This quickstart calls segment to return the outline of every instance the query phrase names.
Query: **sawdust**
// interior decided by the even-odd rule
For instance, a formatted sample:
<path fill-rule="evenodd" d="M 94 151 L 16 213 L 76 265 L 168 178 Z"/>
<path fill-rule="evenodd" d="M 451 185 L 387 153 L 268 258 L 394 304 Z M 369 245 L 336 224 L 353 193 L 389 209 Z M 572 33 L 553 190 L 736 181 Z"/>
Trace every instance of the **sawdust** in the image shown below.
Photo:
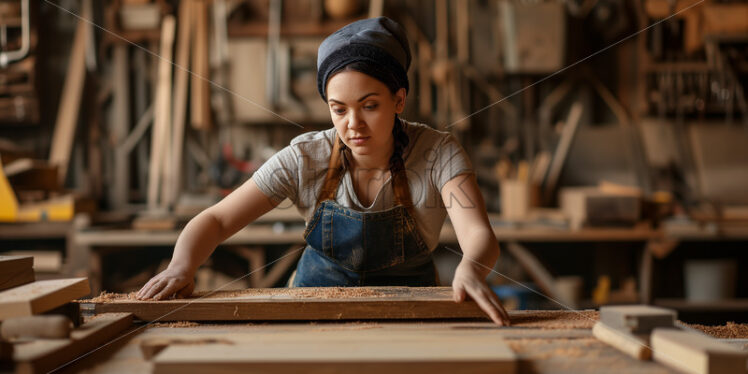
<path fill-rule="evenodd" d="M 573 312 L 565 311 L 545 311 L 517 312 L 511 313 L 511 319 L 512 327 L 527 327 L 543 329 L 591 329 L 599 318 L 599 313 L 595 311 L 584 311 Z"/>
<path fill-rule="evenodd" d="M 98 296 L 90 299 L 84 300 L 77 300 L 81 302 L 104 303 L 116 301 L 133 300 L 137 300 L 137 292 L 132 292 L 125 294 L 119 293 L 115 293 L 103 291 Z"/>
<path fill-rule="evenodd" d="M 176 322 L 159 322 L 151 323 L 147 325 L 150 328 L 159 327 L 174 328 L 178 328 L 197 327 L 201 325 L 195 322 L 185 321 L 178 321 Z"/>
<path fill-rule="evenodd" d="M 354 287 L 350 288 L 344 287 L 311 287 L 309 288 L 261 288 L 257 289 L 251 288 L 242 290 L 210 292 L 201 292 L 195 293 L 187 299 L 216 299 L 249 297 L 258 297 L 300 299 L 345 299 L 368 298 L 380 298 L 394 296 L 390 293 L 370 288 L 364 288 Z M 142 301 L 137 299 L 135 292 L 125 294 L 106 292 L 102 292 L 100 295 L 89 300 L 80 300 L 81 302 L 96 303 L 111 303 L 133 301 Z"/>
<path fill-rule="evenodd" d="M 690 327 L 704 332 L 707 334 L 717 338 L 727 339 L 748 338 L 748 324 L 741 324 L 733 322 L 727 322 L 726 325 L 709 326 L 697 324 L 686 324 Z"/>

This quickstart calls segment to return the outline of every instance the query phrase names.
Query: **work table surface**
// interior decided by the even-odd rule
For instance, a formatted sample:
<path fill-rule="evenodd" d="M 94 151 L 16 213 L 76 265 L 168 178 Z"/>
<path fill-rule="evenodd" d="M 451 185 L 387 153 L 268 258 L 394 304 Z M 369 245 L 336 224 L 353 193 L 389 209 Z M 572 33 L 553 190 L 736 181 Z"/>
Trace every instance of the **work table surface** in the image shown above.
<path fill-rule="evenodd" d="M 66 371 L 86 370 L 90 373 L 151 373 L 154 367 L 152 361 L 145 360 L 140 347 L 143 342 L 155 339 L 183 340 L 230 344 L 250 339 L 288 339 L 290 345 L 299 346 L 299 342 L 314 342 L 317 338 L 325 339 L 345 337 L 355 343 L 356 339 L 369 340 L 381 337 L 386 342 L 386 336 L 394 334 L 439 337 L 443 344 L 457 346 L 464 339 L 470 340 L 472 336 L 484 338 L 488 335 L 501 337 L 517 356 L 519 373 L 600 373 L 608 372 L 649 373 L 670 373 L 674 371 L 657 363 L 638 361 L 595 339 L 590 331 L 599 314 L 594 311 L 511 311 L 512 327 L 500 327 L 484 321 L 386 321 L 323 322 L 211 323 L 182 322 L 138 324 L 108 345 L 69 366 Z M 435 344 L 433 340 L 424 339 L 424 345 Z M 411 350 L 419 350 L 418 344 L 413 344 Z"/>

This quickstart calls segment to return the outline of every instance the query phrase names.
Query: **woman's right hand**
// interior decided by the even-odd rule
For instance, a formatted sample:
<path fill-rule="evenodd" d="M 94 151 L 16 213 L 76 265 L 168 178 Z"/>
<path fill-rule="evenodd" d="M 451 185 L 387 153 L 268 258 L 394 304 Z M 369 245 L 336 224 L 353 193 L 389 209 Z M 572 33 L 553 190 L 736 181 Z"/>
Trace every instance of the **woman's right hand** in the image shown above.
<path fill-rule="evenodd" d="M 191 295 L 194 290 L 195 284 L 194 279 L 194 275 L 188 271 L 170 267 L 152 278 L 139 290 L 136 296 L 138 300 L 147 300 L 151 299 L 158 300 L 162 300 L 176 295 L 176 297 L 187 297 Z"/>

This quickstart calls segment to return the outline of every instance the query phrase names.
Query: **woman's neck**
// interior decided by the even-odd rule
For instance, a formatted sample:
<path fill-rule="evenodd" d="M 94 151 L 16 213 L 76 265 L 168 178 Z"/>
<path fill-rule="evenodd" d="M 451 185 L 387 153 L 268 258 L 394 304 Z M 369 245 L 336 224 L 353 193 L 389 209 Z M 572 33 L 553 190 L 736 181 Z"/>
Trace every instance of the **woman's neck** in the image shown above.
<path fill-rule="evenodd" d="M 394 151 L 394 138 L 390 143 L 388 147 L 386 147 L 387 151 L 374 154 L 358 155 L 351 152 L 352 159 L 352 166 L 357 169 L 368 170 L 372 170 L 376 169 L 385 170 L 389 169 L 390 165 L 390 159 Z"/>

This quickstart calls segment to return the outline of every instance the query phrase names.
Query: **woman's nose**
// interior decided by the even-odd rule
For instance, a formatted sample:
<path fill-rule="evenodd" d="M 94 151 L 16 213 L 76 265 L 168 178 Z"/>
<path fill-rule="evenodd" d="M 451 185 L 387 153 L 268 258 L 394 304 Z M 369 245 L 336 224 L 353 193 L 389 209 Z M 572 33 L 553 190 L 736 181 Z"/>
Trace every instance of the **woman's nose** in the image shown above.
<path fill-rule="evenodd" d="M 349 129 L 353 129 L 361 127 L 364 123 L 357 111 L 353 110 L 350 113 L 348 120 L 348 127 Z"/>

